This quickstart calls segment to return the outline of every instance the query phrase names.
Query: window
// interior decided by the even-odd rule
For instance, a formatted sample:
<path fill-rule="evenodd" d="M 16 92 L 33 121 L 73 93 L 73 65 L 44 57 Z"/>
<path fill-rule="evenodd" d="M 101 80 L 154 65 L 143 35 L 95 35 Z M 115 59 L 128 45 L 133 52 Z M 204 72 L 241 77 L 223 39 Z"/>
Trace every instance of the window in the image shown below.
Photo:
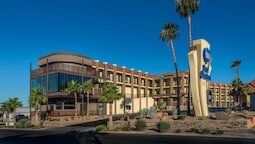
<path fill-rule="evenodd" d="M 155 86 L 158 87 L 160 87 L 160 80 L 156 80 L 155 82 Z"/>
<path fill-rule="evenodd" d="M 107 74 L 107 79 L 111 81 L 113 81 L 113 72 L 108 71 Z"/>
<path fill-rule="evenodd" d="M 134 84 L 138 85 L 138 77 L 134 77 Z"/>
<path fill-rule="evenodd" d="M 153 80 L 148 80 L 148 86 L 151 87 L 153 86 L 152 81 Z"/>
<path fill-rule="evenodd" d="M 144 86 L 145 86 L 145 80 L 143 79 L 141 79 L 141 85 Z"/>
<path fill-rule="evenodd" d="M 131 79 L 130 76 L 126 76 L 126 83 L 131 83 Z"/>
<path fill-rule="evenodd" d="M 117 82 L 122 82 L 122 75 L 123 74 L 117 73 Z"/>

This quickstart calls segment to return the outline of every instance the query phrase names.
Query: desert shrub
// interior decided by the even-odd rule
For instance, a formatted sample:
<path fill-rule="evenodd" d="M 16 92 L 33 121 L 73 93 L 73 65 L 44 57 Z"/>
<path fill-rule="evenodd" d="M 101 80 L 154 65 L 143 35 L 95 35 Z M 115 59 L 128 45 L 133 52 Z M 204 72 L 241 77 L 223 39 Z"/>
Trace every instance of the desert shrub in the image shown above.
<path fill-rule="evenodd" d="M 176 118 L 179 120 L 185 120 L 186 116 L 184 115 L 180 115 Z"/>
<path fill-rule="evenodd" d="M 140 113 L 140 117 L 143 118 L 145 118 L 147 116 L 148 110 L 149 109 L 141 109 L 139 113 Z"/>
<path fill-rule="evenodd" d="M 107 127 L 104 125 L 98 125 L 96 128 L 97 133 L 98 132 L 103 131 L 107 131 Z"/>
<path fill-rule="evenodd" d="M 202 129 L 200 133 L 203 134 L 210 134 L 210 130 L 207 128 L 203 128 L 205 129 Z"/>
<path fill-rule="evenodd" d="M 181 129 L 178 129 L 174 132 L 177 133 L 181 133 Z"/>
<path fill-rule="evenodd" d="M 15 123 L 15 127 L 18 128 L 28 128 L 32 127 L 31 121 L 27 119 L 23 119 L 19 120 L 19 121 Z"/>
<path fill-rule="evenodd" d="M 113 131 L 122 131 L 124 129 L 120 126 L 118 126 L 114 128 Z"/>
<path fill-rule="evenodd" d="M 148 110 L 147 117 L 151 119 L 155 118 L 156 112 L 157 111 L 156 108 L 152 108 L 152 107 Z"/>
<path fill-rule="evenodd" d="M 159 132 L 165 132 L 170 129 L 170 124 L 168 122 L 164 122 L 162 121 L 158 123 L 157 126 L 159 130 Z"/>
<path fill-rule="evenodd" d="M 42 125 L 36 125 L 31 128 L 36 129 L 40 129 L 45 127 Z"/>
<path fill-rule="evenodd" d="M 224 134 L 224 131 L 223 130 L 217 130 L 211 133 L 212 134 L 216 135 L 220 135 Z"/>
<path fill-rule="evenodd" d="M 155 116 L 157 111 L 157 109 L 152 107 L 151 108 L 147 109 L 149 108 L 145 109 L 147 108 L 143 109 L 141 109 L 139 113 L 140 113 L 140 117 L 143 118 L 148 118 L 152 119 L 156 117 Z"/>
<path fill-rule="evenodd" d="M 198 133 L 199 130 L 195 128 L 192 128 L 188 131 L 191 132 Z"/>
<path fill-rule="evenodd" d="M 127 124 L 126 123 L 122 129 L 123 131 L 127 131 L 131 130 L 131 126 L 129 125 L 131 125 L 129 121 Z"/>
<path fill-rule="evenodd" d="M 136 124 L 135 127 L 136 125 L 136 130 L 141 131 L 143 131 L 146 127 L 146 122 L 143 120 L 137 120 Z"/>

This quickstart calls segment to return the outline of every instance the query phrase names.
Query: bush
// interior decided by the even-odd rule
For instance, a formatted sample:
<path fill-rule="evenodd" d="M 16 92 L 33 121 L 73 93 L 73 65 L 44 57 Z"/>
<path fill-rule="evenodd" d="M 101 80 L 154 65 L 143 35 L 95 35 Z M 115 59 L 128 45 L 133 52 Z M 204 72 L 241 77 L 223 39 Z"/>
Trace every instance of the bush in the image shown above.
<path fill-rule="evenodd" d="M 15 123 L 15 127 L 18 128 L 28 128 L 32 127 L 31 121 L 27 119 L 23 119 L 19 120 L 19 121 Z"/>
<path fill-rule="evenodd" d="M 170 124 L 167 122 L 159 122 L 157 125 L 157 126 L 159 130 L 159 132 L 165 132 L 170 129 Z"/>
<path fill-rule="evenodd" d="M 98 132 L 103 131 L 107 131 L 107 127 L 104 125 L 98 125 L 96 128 L 97 133 Z"/>
<path fill-rule="evenodd" d="M 146 122 L 143 120 L 137 120 L 136 125 L 136 130 L 141 131 L 143 131 L 146 127 Z"/>
<path fill-rule="evenodd" d="M 210 130 L 208 128 L 204 128 L 203 130 L 202 128 L 201 134 L 210 134 Z"/>
<path fill-rule="evenodd" d="M 112 130 L 115 131 L 122 131 L 123 128 L 119 126 L 117 127 L 116 127 Z"/>
<path fill-rule="evenodd" d="M 192 128 L 188 131 L 191 132 L 198 133 L 199 130 L 195 128 Z"/>
<path fill-rule="evenodd" d="M 36 125 L 31 128 L 36 129 L 40 129 L 45 127 L 41 125 L 40 125 Z"/>
<path fill-rule="evenodd" d="M 185 120 L 186 116 L 184 115 L 180 115 L 176 118 L 179 120 Z"/>
<path fill-rule="evenodd" d="M 178 129 L 174 132 L 177 133 L 181 133 L 181 129 Z"/>
<path fill-rule="evenodd" d="M 224 131 L 222 130 L 215 130 L 217 131 L 210 133 L 216 135 L 220 135 L 224 134 Z"/>

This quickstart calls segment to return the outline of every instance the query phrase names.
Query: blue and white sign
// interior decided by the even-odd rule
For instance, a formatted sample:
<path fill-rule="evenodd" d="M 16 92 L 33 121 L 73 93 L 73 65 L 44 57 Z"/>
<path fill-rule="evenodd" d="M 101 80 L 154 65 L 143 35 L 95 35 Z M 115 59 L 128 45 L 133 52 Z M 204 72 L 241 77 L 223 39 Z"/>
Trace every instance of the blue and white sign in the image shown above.
<path fill-rule="evenodd" d="M 203 51 L 203 56 L 202 54 L 204 63 L 202 66 L 202 70 L 200 72 L 200 78 L 202 78 L 206 80 L 209 80 L 210 82 L 211 78 L 210 74 L 211 58 L 210 49 L 208 48 L 204 48 Z"/>

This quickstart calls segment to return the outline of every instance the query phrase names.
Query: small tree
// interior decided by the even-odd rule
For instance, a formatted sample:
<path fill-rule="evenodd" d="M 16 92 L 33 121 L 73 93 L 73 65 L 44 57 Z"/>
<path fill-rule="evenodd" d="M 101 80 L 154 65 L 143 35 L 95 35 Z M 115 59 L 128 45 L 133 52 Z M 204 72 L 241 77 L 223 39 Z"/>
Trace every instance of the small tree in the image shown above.
<path fill-rule="evenodd" d="M 164 114 L 163 111 L 165 109 L 166 105 L 162 97 L 157 103 L 156 106 L 158 110 L 162 113 L 162 115 L 160 119 L 162 120 Z"/>
<path fill-rule="evenodd" d="M 31 94 L 29 98 L 29 102 L 30 106 L 34 108 L 35 110 L 35 115 L 34 124 L 37 125 L 38 125 L 39 114 L 42 103 L 43 104 L 47 103 L 48 99 L 48 97 L 43 94 L 42 90 L 41 90 L 38 88 L 34 88 L 31 90 Z"/>
<path fill-rule="evenodd" d="M 23 106 L 21 100 L 20 102 L 19 98 L 15 97 L 14 98 L 10 98 L 8 102 L 10 103 L 10 109 L 12 113 L 13 111 L 14 117 L 15 122 L 16 120 L 16 109 Z"/>
<path fill-rule="evenodd" d="M 112 106 L 113 102 L 122 98 L 123 96 L 119 91 L 116 85 L 112 83 L 106 83 L 103 87 L 103 91 L 101 96 L 99 98 L 99 102 L 105 103 L 109 103 L 110 105 L 109 112 L 110 110 L 109 121 L 108 126 L 109 130 L 112 130 L 113 121 L 112 118 Z"/>
<path fill-rule="evenodd" d="M 230 92 L 230 95 L 234 96 L 235 98 L 236 96 L 236 100 L 234 100 L 240 103 L 239 107 L 240 105 L 240 109 L 241 111 L 243 100 L 243 98 L 247 96 L 249 92 L 250 91 L 248 86 L 246 85 L 238 78 L 238 81 L 234 80 L 233 79 L 231 86 L 232 84 L 233 88 Z"/>
<path fill-rule="evenodd" d="M 87 81 L 81 85 L 81 88 L 82 92 L 87 94 L 87 98 L 86 105 L 87 105 L 86 110 L 86 115 L 89 116 L 89 94 L 92 90 L 93 88 L 93 84 L 89 81 Z M 82 97 L 82 101 L 84 104 L 84 97 Z"/>
<path fill-rule="evenodd" d="M 75 115 L 77 118 L 77 95 L 79 94 L 81 87 L 79 83 L 77 83 L 77 81 L 72 80 L 69 84 L 68 82 L 68 87 L 67 85 L 66 91 L 69 95 L 73 95 L 74 97 L 75 111 Z"/>
<path fill-rule="evenodd" d="M 0 110 L 5 113 L 6 113 L 6 117 L 7 127 L 9 127 L 9 115 L 11 111 L 10 103 L 7 101 L 3 102 L 1 104 Z"/>
<path fill-rule="evenodd" d="M 6 101 L 2 103 L 1 104 L 1 108 L 0 106 L 1 111 L 5 112 L 7 116 L 7 127 L 9 127 L 9 117 L 10 113 L 13 113 L 14 120 L 16 121 L 16 109 L 22 106 L 22 104 L 20 100 L 16 97 L 12 98 L 10 98 Z"/>

